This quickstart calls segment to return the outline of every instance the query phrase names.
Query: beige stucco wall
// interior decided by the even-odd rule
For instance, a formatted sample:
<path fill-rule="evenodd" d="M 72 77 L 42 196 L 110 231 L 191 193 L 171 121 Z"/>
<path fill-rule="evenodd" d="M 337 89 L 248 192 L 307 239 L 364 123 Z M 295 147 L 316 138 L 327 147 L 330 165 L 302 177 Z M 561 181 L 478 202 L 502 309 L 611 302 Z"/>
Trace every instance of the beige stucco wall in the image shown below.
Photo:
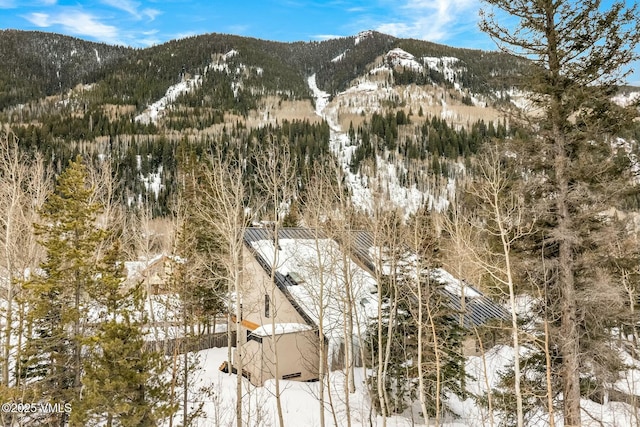
<path fill-rule="evenodd" d="M 274 320 L 278 323 L 292 323 L 307 324 L 278 287 L 273 288 L 270 277 L 255 259 L 249 250 L 245 247 L 243 255 L 244 262 L 242 304 L 242 317 L 243 323 L 240 330 L 242 364 L 245 371 L 251 374 L 251 382 L 255 385 L 262 385 L 266 380 L 274 378 L 275 374 L 274 355 L 274 342 L 272 336 L 262 337 L 262 343 L 247 339 L 247 332 L 253 329 L 251 325 L 271 325 Z M 305 381 L 318 379 L 318 338 L 316 330 L 280 334 L 275 337 L 278 350 L 279 377 L 300 373 L 299 377 L 291 378 L 292 380 Z M 270 295 L 270 317 L 265 317 L 265 298 L 266 294 Z M 237 354 L 234 350 L 234 365 L 238 367 Z"/>
<path fill-rule="evenodd" d="M 286 378 L 291 375 L 297 375 L 289 379 L 300 381 L 306 381 L 318 379 L 318 360 L 317 333 L 313 331 L 298 332 L 276 335 L 275 341 L 278 351 L 278 373 L 280 378 Z M 275 378 L 275 371 L 274 341 L 272 336 L 262 337 L 262 343 L 251 340 L 242 346 L 243 369 L 251 374 L 251 383 L 260 386 L 267 380 Z"/>
<path fill-rule="evenodd" d="M 276 319 L 276 323 L 297 323 L 306 324 L 305 320 L 300 315 L 291 304 L 280 290 L 276 287 L 270 302 L 270 317 L 265 317 L 265 295 L 272 295 L 272 289 L 271 280 L 269 276 L 255 259 L 248 249 L 244 248 L 244 267 L 245 267 L 243 279 L 242 314 L 243 320 L 259 325 L 266 325 L 271 324 L 273 315 Z M 246 329 L 242 337 L 242 342 L 246 343 Z"/>
<path fill-rule="evenodd" d="M 479 356 L 480 352 L 478 346 L 477 339 L 473 336 L 467 335 L 464 339 L 462 344 L 463 356 L 467 357 L 474 356 Z"/>

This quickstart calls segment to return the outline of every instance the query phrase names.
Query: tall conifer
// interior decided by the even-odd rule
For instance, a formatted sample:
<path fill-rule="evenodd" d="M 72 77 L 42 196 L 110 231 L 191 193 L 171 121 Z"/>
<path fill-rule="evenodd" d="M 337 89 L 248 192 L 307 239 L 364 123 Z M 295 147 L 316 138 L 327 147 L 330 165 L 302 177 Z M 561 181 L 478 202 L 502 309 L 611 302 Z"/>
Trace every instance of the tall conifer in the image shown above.
<path fill-rule="evenodd" d="M 617 157 L 615 138 L 621 127 L 633 117 L 612 103 L 611 99 L 625 75 L 624 68 L 639 55 L 634 51 L 640 40 L 638 5 L 628 8 L 624 2 L 616 1 L 604 8 L 599 0 L 577 2 L 565 0 L 485 0 L 490 9 L 483 11 L 482 29 L 498 42 L 502 50 L 531 59 L 535 65 L 523 80 L 523 86 L 530 94 L 532 105 L 540 111 L 531 128 L 538 137 L 531 142 L 533 149 L 522 158 L 533 159 L 526 167 L 537 173 L 537 179 L 530 179 L 531 186 L 526 193 L 536 210 L 536 242 L 532 247 L 535 260 L 531 275 L 548 297 L 542 311 L 551 325 L 551 341 L 558 350 L 559 377 L 562 384 L 565 426 L 581 425 L 580 401 L 583 390 L 582 371 L 601 375 L 617 365 L 611 362 L 615 357 L 605 343 L 621 313 L 622 289 L 606 268 L 601 268 L 607 256 L 606 242 L 615 235 L 616 221 L 607 220 L 603 212 L 620 204 L 624 187 L 631 184 L 630 176 Z M 614 380 L 614 376 L 600 378 L 605 382 Z M 510 15 L 513 19 L 504 19 L 504 14 Z"/>
<path fill-rule="evenodd" d="M 28 314 L 33 323 L 34 335 L 27 345 L 28 359 L 25 374 L 37 378 L 37 387 L 43 400 L 53 403 L 76 403 L 80 400 L 82 365 L 82 345 L 87 325 L 88 295 L 96 285 L 96 248 L 104 236 L 104 232 L 93 225 L 101 207 L 92 201 L 93 190 L 87 185 L 87 171 L 79 157 L 72 161 L 58 178 L 54 192 L 48 197 L 41 212 L 42 224 L 36 224 L 36 231 L 46 252 L 46 259 L 41 266 L 41 272 L 35 274 L 25 286 L 30 292 L 29 303 L 31 308 Z M 54 415 L 54 425 L 65 425 L 68 418 L 67 412 Z"/>

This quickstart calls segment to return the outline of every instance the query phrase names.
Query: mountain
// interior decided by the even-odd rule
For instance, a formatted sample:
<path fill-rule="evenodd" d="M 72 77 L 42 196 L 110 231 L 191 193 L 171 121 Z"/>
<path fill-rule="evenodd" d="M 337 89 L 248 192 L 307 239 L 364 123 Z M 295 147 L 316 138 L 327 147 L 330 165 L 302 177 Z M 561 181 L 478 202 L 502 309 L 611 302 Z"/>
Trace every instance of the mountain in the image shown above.
<path fill-rule="evenodd" d="M 142 50 L 99 44 L 57 34 L 8 30 L 0 32 L 0 123 L 13 131 L 26 149 L 42 152 L 58 173 L 78 153 L 97 161 L 109 157 L 122 183 L 121 200 L 130 206 L 148 199 L 156 215 L 164 215 L 177 186 L 181 158 L 187 150 L 197 157 L 216 150 L 236 150 L 252 160 L 274 135 L 282 143 L 289 143 L 298 161 L 298 172 L 304 176 L 315 160 L 327 155 L 339 160 L 359 207 L 367 210 L 374 192 L 383 190 L 409 214 L 424 204 L 442 209 L 455 188 L 455 179 L 465 174 L 465 164 L 483 140 L 516 132 L 499 110 L 521 104 L 518 80 L 532 65 L 526 61 L 503 53 L 449 47 L 421 40 L 401 39 L 373 31 L 327 41 L 284 43 L 223 34 L 206 34 L 172 41 Z M 253 172 L 250 161 L 246 174 Z"/>
<path fill-rule="evenodd" d="M 31 101 L 66 90 L 82 82 L 96 81 L 104 77 L 101 73 L 111 64 L 132 54 L 133 49 L 96 43 L 57 34 L 40 32 L 27 32 L 12 30 L 0 30 L 0 109 L 19 103 Z"/>
<path fill-rule="evenodd" d="M 170 84 L 176 82 L 182 72 L 201 73 L 211 62 L 213 56 L 235 50 L 239 53 L 237 60 L 248 66 L 260 67 L 266 71 L 260 83 L 267 92 L 290 92 L 293 97 L 304 98 L 309 96 L 305 82 L 306 76 L 317 72 L 320 89 L 333 93 L 342 90 L 371 63 L 378 57 L 395 48 L 401 48 L 416 56 L 457 57 L 464 63 L 466 69 L 459 78 L 470 83 L 470 87 L 487 90 L 504 86 L 505 82 L 499 82 L 495 77 L 499 72 L 509 70 L 507 74 L 521 71 L 525 64 L 513 57 L 500 53 L 454 48 L 418 40 L 405 40 L 371 31 L 355 36 L 316 42 L 282 43 L 222 34 L 209 34 L 176 40 L 145 49 L 134 49 L 85 41 L 71 37 L 51 33 L 5 30 L 0 32 L 0 108 L 3 109 L 13 104 L 31 101 L 70 89 L 80 83 L 86 84 L 97 83 L 105 87 L 105 95 L 140 104 L 159 98 Z M 343 55 L 340 61 L 330 61 L 339 55 Z M 146 81 L 143 89 L 133 88 Z"/>

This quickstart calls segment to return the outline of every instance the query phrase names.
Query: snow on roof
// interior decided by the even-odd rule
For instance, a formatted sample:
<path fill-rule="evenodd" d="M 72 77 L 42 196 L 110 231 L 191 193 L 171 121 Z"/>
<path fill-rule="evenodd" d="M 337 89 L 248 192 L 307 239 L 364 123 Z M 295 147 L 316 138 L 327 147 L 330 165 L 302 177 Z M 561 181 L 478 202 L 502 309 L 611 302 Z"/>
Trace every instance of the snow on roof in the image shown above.
<path fill-rule="evenodd" d="M 145 269 L 146 269 L 153 265 L 160 260 L 166 255 L 163 254 L 159 254 L 146 259 L 141 259 L 137 261 L 124 261 L 124 268 L 125 266 L 127 280 L 138 279 Z"/>
<path fill-rule="evenodd" d="M 297 332 L 313 330 L 313 327 L 309 325 L 298 323 L 276 323 L 275 326 L 275 334 L 278 335 Z M 271 324 L 266 324 L 257 328 L 251 332 L 254 335 L 262 337 L 265 337 L 273 335 L 273 329 Z"/>
<path fill-rule="evenodd" d="M 484 295 L 469 284 L 456 278 L 444 269 L 436 268 L 423 270 L 420 274 L 426 274 L 429 278 L 442 285 L 441 293 L 446 297 L 446 302 L 452 313 L 463 313 L 464 327 L 469 328 L 481 325 L 491 320 L 509 320 L 509 314 L 503 307 Z M 354 254 L 370 271 L 374 271 L 381 266 L 376 255 L 385 252 L 378 247 L 372 234 L 365 231 L 353 232 L 353 248 Z M 381 274 L 390 274 L 392 269 L 383 257 L 381 268 Z M 405 264 L 411 264 L 415 259 L 408 251 L 405 255 Z M 405 269 L 406 274 L 411 274 L 411 270 Z"/>
<path fill-rule="evenodd" d="M 336 241 L 321 236 L 314 238 L 312 230 L 300 229 L 292 229 L 298 231 L 301 238 L 283 238 L 283 233 L 278 241 L 277 262 L 276 272 L 280 280 L 277 280 L 283 292 L 288 293 L 308 320 L 318 326 L 321 318 L 324 334 L 332 345 L 337 345 L 343 337 L 346 303 L 349 297 L 354 301 L 354 330 L 359 326 L 364 329 L 370 318 L 377 316 L 377 296 L 371 293 L 372 289 L 377 289 L 376 282 L 373 276 L 354 262 L 349 255 L 344 255 Z M 271 231 L 264 229 L 252 229 L 248 242 L 267 267 L 273 265 L 276 254 L 273 240 L 267 237 Z M 295 281 L 293 277 L 304 278 L 302 282 Z"/>
<path fill-rule="evenodd" d="M 468 298 L 474 298 L 481 297 L 482 294 L 469 285 L 458 279 L 444 269 L 439 268 L 431 270 L 431 277 L 435 280 L 444 285 L 446 290 L 457 296 Z"/>

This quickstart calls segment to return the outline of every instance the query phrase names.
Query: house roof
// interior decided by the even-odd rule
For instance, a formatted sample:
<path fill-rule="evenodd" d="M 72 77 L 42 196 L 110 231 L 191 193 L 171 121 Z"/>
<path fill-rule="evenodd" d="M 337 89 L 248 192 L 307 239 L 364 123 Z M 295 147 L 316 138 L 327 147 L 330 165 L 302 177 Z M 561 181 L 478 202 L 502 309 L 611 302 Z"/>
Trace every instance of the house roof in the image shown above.
<path fill-rule="evenodd" d="M 269 240 L 273 240 L 273 232 L 266 228 L 257 228 L 253 227 L 245 229 L 244 238 L 245 244 L 258 262 L 268 275 L 271 275 L 272 263 L 267 260 L 267 256 L 258 251 L 254 245 L 260 241 Z M 316 326 L 316 322 L 304 311 L 289 291 L 290 287 L 297 284 L 291 277 L 283 274 L 276 269 L 275 276 L 275 281 L 277 286 L 282 292 L 296 310 L 308 324 Z M 279 230 L 279 239 L 307 239 L 324 238 L 320 231 L 313 230 L 302 228 L 284 228 Z"/>
<path fill-rule="evenodd" d="M 247 247 L 267 274 L 271 274 L 271 267 L 276 263 L 275 283 L 308 325 L 317 327 L 322 319 L 323 332 L 330 345 L 338 344 L 344 335 L 344 317 L 347 297 L 353 299 L 354 329 L 359 324 L 363 330 L 371 318 L 377 314 L 377 296 L 371 292 L 377 285 L 371 273 L 354 262 L 350 254 L 344 254 L 337 242 L 328 238 L 319 230 L 299 228 L 284 228 L 279 231 L 277 249 L 273 237 L 273 231 L 265 228 L 250 228 L 246 230 L 244 240 Z M 347 296 L 345 282 L 350 284 L 350 294 Z"/>
<path fill-rule="evenodd" d="M 470 329 L 494 319 L 508 321 L 510 317 L 508 311 L 465 281 L 458 279 L 442 268 L 426 270 L 431 280 L 442 285 L 439 290 L 447 299 L 447 303 L 454 313 L 462 313 L 464 327 Z M 375 271 L 376 262 L 373 257 L 377 252 L 375 239 L 373 234 L 365 231 L 355 231 L 352 235 L 352 251 L 357 258 L 372 271 Z"/>
<path fill-rule="evenodd" d="M 494 319 L 507 321 L 510 317 L 508 311 L 465 281 L 456 278 L 444 269 L 438 268 L 426 271 L 430 278 L 441 285 L 439 289 L 454 314 L 461 313 L 464 327 L 469 329 L 483 324 Z M 362 280 L 367 283 L 361 291 L 365 291 L 359 298 L 377 302 L 377 296 L 366 297 L 367 292 L 371 296 L 371 286 L 375 286 L 373 275 L 376 269 L 375 254 L 381 252 L 376 250 L 374 235 L 366 231 L 353 231 L 350 237 L 349 250 L 357 262 L 368 271 Z M 317 315 L 311 312 L 308 299 L 311 295 L 301 295 L 297 278 L 305 276 L 283 263 L 277 269 L 275 276 L 276 284 L 308 324 L 317 326 Z M 273 244 L 264 243 L 273 241 L 273 231 L 267 228 L 248 228 L 245 233 L 245 242 L 266 272 L 270 274 L 273 257 Z M 282 228 L 278 231 L 281 250 L 283 244 L 290 245 L 290 241 L 316 241 L 333 242 L 332 247 L 337 245 L 320 230 L 303 228 Z M 293 245 L 289 249 L 301 251 Z M 383 270 L 383 275 L 391 272 Z M 343 248 L 346 242 L 341 242 Z"/>

